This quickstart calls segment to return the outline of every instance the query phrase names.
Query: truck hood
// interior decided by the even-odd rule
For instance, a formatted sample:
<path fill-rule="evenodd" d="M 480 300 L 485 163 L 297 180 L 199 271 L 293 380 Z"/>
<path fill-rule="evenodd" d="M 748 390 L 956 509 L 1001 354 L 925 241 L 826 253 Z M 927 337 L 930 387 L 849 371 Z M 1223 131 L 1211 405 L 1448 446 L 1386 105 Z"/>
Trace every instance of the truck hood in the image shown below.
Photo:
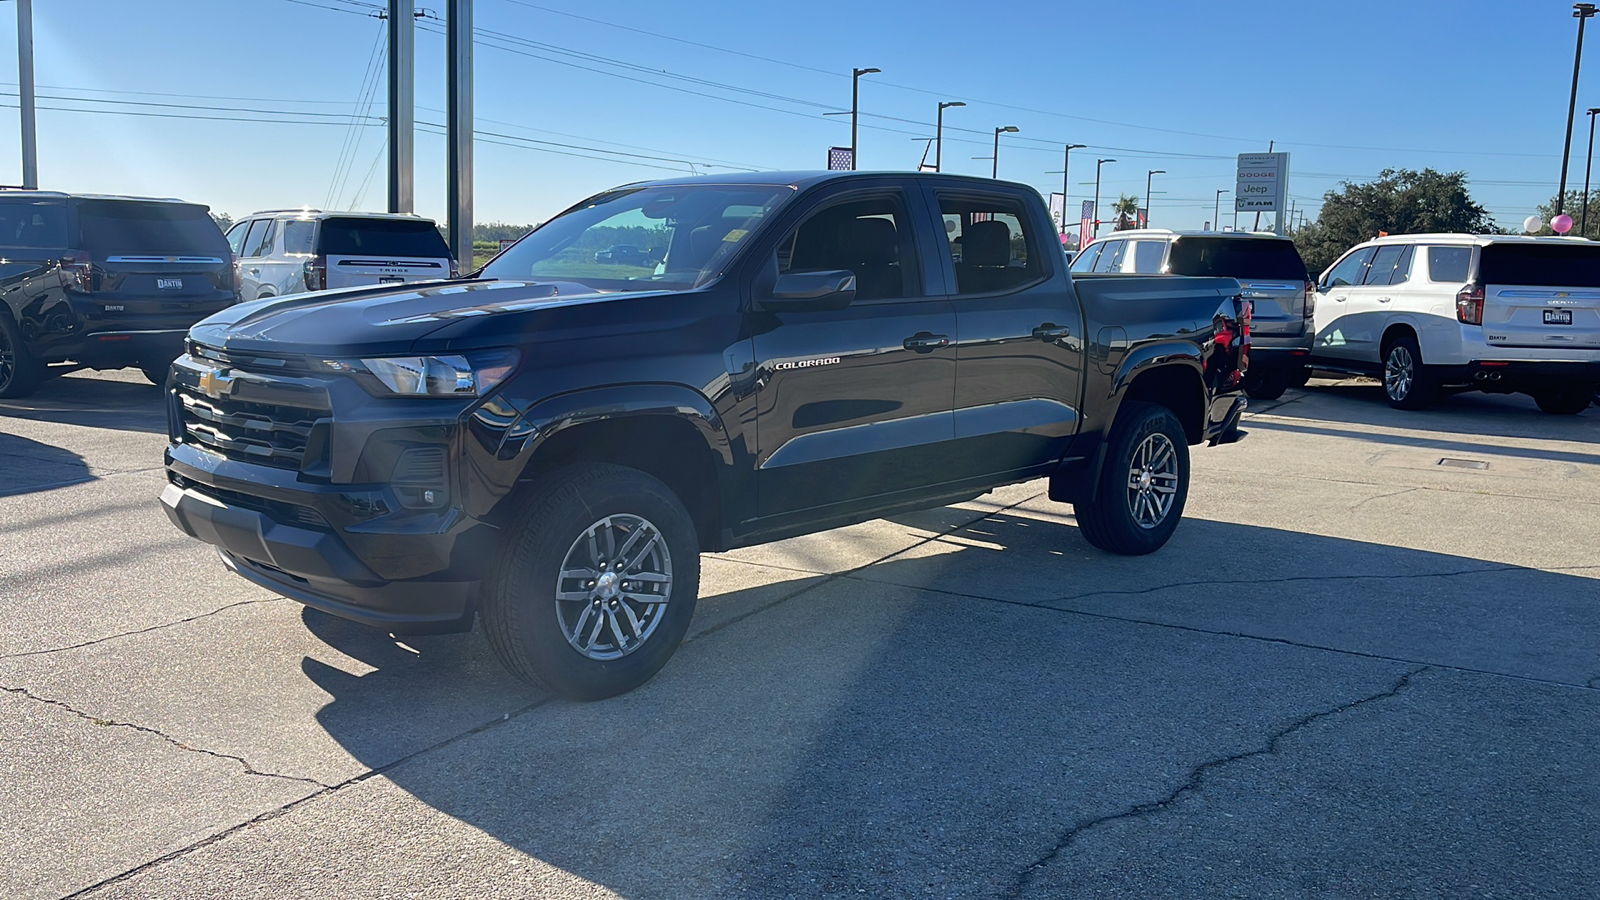
<path fill-rule="evenodd" d="M 292 295 L 235 305 L 198 323 L 189 331 L 193 341 L 226 350 L 267 354 L 344 356 L 403 353 L 434 331 L 464 319 L 501 316 L 534 310 L 636 297 L 660 292 L 602 293 L 584 285 L 570 282 L 494 281 L 453 281 L 345 289 Z"/>

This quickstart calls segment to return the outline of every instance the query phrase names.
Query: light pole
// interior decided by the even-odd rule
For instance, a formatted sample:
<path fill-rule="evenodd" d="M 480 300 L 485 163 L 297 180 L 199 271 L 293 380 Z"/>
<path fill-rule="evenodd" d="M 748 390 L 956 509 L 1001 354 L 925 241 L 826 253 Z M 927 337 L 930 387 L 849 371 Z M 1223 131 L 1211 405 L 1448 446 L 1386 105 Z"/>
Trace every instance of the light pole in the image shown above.
<path fill-rule="evenodd" d="M 38 184 L 33 40 L 32 27 L 32 0 L 18 0 L 17 17 L 19 80 L 19 104 L 22 162 L 22 187 L 26 190 L 37 190 Z"/>
<path fill-rule="evenodd" d="M 1154 174 L 1166 174 L 1166 170 L 1149 170 L 1147 173 L 1147 188 L 1146 205 L 1145 209 L 1146 213 L 1146 228 L 1150 223 L 1150 217 L 1149 213 L 1151 206 L 1151 182 Z"/>
<path fill-rule="evenodd" d="M 1064 149 L 1063 178 L 1063 192 L 1061 234 L 1066 235 L 1068 228 L 1068 204 L 1069 188 L 1068 173 L 1070 165 L 1070 150 L 1075 149 L 1080 149 L 1088 147 L 1082 144 L 1067 144 Z"/>
<path fill-rule="evenodd" d="M 1585 22 L 1596 14 L 1597 8 L 1595 3 L 1574 3 L 1573 8 L 1573 15 L 1579 22 L 1571 92 L 1569 103 L 1569 115 L 1566 130 L 1560 181 L 1555 207 L 1555 215 L 1561 215 L 1562 211 L 1567 177 L 1571 138 L 1575 115 L 1576 96 L 1578 88 Z"/>
<path fill-rule="evenodd" d="M 1020 129 L 1016 126 L 1005 126 L 995 128 L 994 145 L 994 155 L 992 159 L 993 164 L 992 169 L 992 178 L 998 178 L 998 158 L 999 138 L 1002 133 L 1017 133 Z"/>
<path fill-rule="evenodd" d="M 881 73 L 879 68 L 852 68 L 852 97 L 851 120 L 852 133 L 851 148 L 851 170 L 857 169 L 858 139 L 858 113 L 859 91 L 859 78 L 863 75 Z"/>
<path fill-rule="evenodd" d="M 949 102 L 939 102 L 936 129 L 936 150 L 935 171 L 942 171 L 942 118 L 943 112 L 946 108 L 963 107 L 968 104 L 961 101 L 953 101 Z"/>
<path fill-rule="evenodd" d="M 1225 193 L 1229 192 L 1228 189 L 1217 189 L 1214 204 L 1214 208 L 1213 231 L 1221 231 L 1220 224 L 1220 196 Z"/>
<path fill-rule="evenodd" d="M 1106 163 L 1114 163 L 1118 161 L 1114 159 L 1098 159 L 1095 186 L 1093 229 L 1091 237 L 1098 237 L 1098 227 L 1100 223 L 1099 214 L 1100 187 L 1101 185 L 1101 167 Z"/>
<path fill-rule="evenodd" d="M 1590 120 L 1588 157 L 1587 157 L 1580 229 L 1579 236 L 1586 236 L 1587 213 L 1590 188 L 1590 177 L 1592 166 L 1595 126 L 1595 116 L 1600 113 L 1600 108 L 1590 108 L 1586 112 Z"/>

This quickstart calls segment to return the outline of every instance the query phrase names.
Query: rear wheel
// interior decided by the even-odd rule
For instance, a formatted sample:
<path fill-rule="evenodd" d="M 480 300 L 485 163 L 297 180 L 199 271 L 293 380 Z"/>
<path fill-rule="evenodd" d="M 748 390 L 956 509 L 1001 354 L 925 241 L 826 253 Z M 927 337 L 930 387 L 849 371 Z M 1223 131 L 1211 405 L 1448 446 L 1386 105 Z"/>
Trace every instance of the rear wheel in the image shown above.
<path fill-rule="evenodd" d="M 1251 399 L 1264 400 L 1274 400 L 1280 398 L 1290 386 L 1292 373 L 1285 369 L 1268 369 L 1247 372 L 1242 385 L 1245 392 Z"/>
<path fill-rule="evenodd" d="M 1075 502 L 1074 511 L 1084 538 L 1100 550 L 1123 555 L 1142 555 L 1156 551 L 1168 541 L 1180 521 L 1187 496 L 1190 475 L 1187 436 L 1174 414 L 1164 406 L 1131 400 L 1121 406 L 1110 439 L 1094 502 Z"/>
<path fill-rule="evenodd" d="M 657 479 L 637 470 L 606 464 L 576 464 L 553 471 L 528 487 L 529 501 L 508 530 L 503 557 L 485 585 L 482 607 L 485 634 L 498 659 L 521 679 L 574 700 L 598 700 L 624 693 L 648 681 L 671 658 L 687 630 L 698 595 L 699 547 L 693 520 L 673 492 Z"/>
<path fill-rule="evenodd" d="M 41 375 L 41 368 L 34 359 L 14 321 L 5 312 L 0 312 L 0 398 L 11 398 L 27 396 L 36 389 Z"/>
<path fill-rule="evenodd" d="M 1413 410 L 1423 409 L 1433 402 L 1436 392 L 1436 388 L 1422 361 L 1422 357 L 1415 338 L 1409 335 L 1400 335 L 1385 346 L 1383 379 L 1386 395 L 1390 405 L 1398 409 Z"/>
<path fill-rule="evenodd" d="M 1534 395 L 1535 402 L 1543 412 L 1556 415 L 1575 415 L 1583 412 L 1594 399 L 1594 395 L 1585 390 L 1571 391 L 1542 392 Z"/>
<path fill-rule="evenodd" d="M 1290 386 L 1296 388 L 1302 388 L 1306 387 L 1313 374 L 1313 370 L 1309 365 L 1291 370 L 1290 377 Z"/>

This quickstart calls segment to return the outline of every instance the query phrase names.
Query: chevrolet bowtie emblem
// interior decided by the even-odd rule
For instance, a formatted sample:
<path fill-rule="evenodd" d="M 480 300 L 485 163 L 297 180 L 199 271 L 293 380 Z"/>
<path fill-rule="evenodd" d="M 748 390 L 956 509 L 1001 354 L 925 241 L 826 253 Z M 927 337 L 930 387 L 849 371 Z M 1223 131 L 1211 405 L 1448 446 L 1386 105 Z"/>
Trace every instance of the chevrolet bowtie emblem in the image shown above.
<path fill-rule="evenodd" d="M 213 399 L 220 399 L 231 392 L 235 378 L 225 370 L 208 370 L 201 375 L 198 386 L 201 392 Z"/>

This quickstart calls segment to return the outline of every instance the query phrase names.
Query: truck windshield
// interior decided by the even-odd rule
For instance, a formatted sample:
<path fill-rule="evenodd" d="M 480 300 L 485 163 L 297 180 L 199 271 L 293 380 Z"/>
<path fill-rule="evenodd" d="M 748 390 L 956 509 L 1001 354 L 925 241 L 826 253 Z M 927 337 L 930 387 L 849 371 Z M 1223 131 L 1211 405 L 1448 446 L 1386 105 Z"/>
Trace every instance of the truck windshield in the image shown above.
<path fill-rule="evenodd" d="M 1167 267 L 1169 273 L 1178 275 L 1262 279 L 1307 280 L 1307 270 L 1294 244 L 1290 240 L 1272 239 L 1185 237 L 1178 238 L 1171 250 Z"/>
<path fill-rule="evenodd" d="M 535 230 L 486 266 L 481 277 L 511 280 L 573 281 L 598 290 L 690 290 L 715 279 L 733 254 L 778 207 L 794 193 L 792 187 L 764 185 L 663 185 L 613 190 L 580 203 Z"/>

